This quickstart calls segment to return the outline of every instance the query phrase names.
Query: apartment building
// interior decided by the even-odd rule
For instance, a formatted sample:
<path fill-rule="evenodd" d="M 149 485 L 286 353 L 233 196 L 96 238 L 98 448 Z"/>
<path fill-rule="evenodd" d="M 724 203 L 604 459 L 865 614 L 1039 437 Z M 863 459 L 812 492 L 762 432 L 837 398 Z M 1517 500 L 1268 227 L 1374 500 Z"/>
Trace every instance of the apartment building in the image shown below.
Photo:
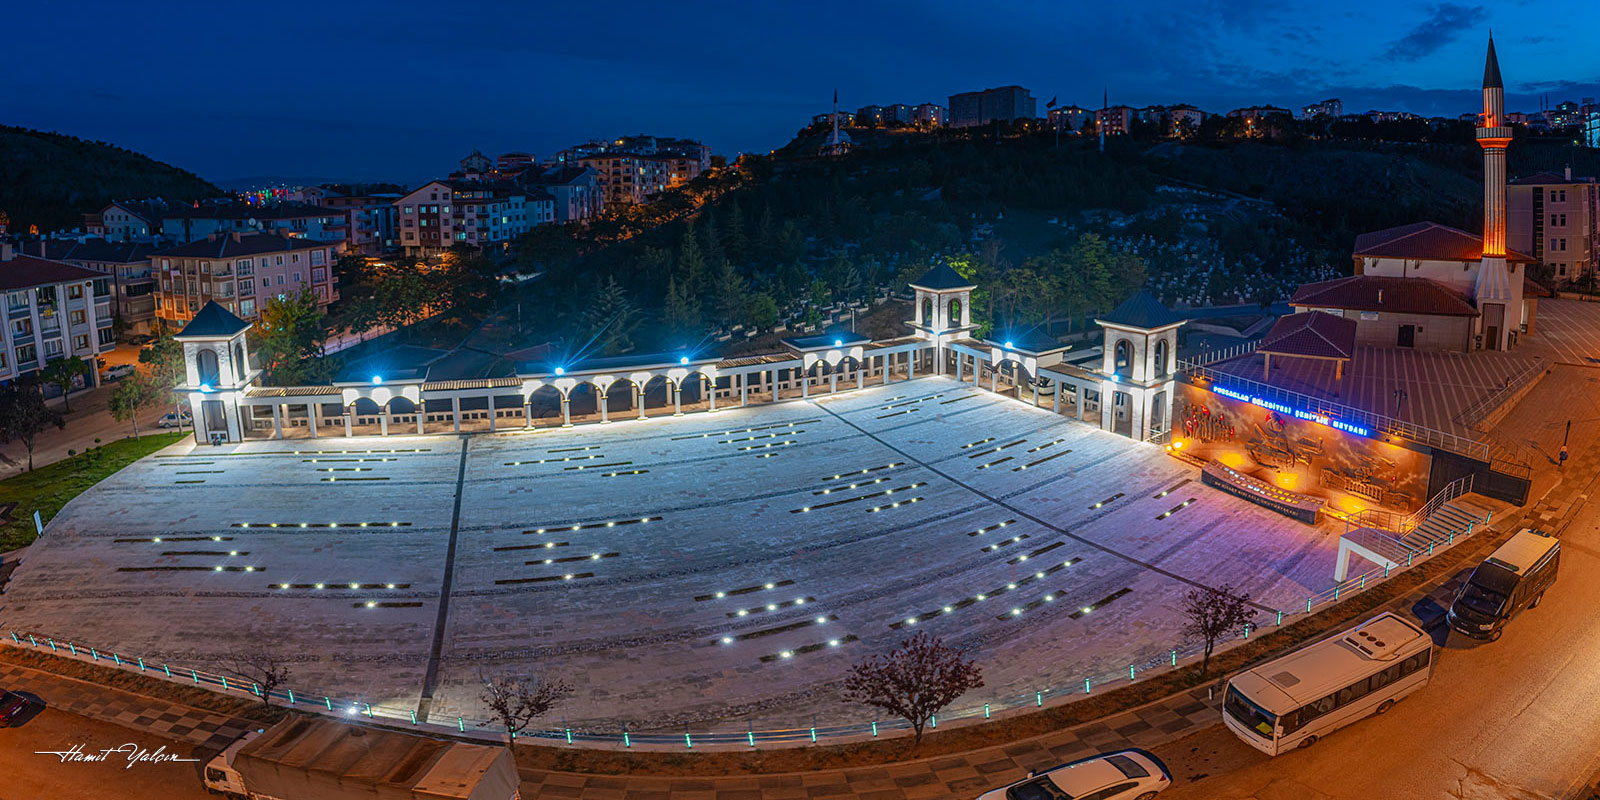
<path fill-rule="evenodd" d="M 391 193 L 376 193 L 368 195 L 338 196 L 325 198 L 324 202 L 326 207 L 343 211 L 347 216 L 347 234 L 346 245 L 348 251 L 368 255 L 375 255 L 396 249 L 399 245 L 396 238 L 398 210 L 395 204 L 402 195 Z"/>
<path fill-rule="evenodd" d="M 180 243 L 194 242 L 214 235 L 261 232 L 328 243 L 346 241 L 349 236 L 349 220 L 344 210 L 322 206 L 287 203 L 265 206 L 236 203 L 204 204 L 197 207 L 181 208 L 168 212 L 162 219 L 161 234 Z"/>
<path fill-rule="evenodd" d="M 914 108 L 912 118 L 914 124 L 926 127 L 943 127 L 947 125 L 949 117 L 947 109 L 943 106 L 933 103 L 923 103 Z"/>
<path fill-rule="evenodd" d="M 1077 131 L 1082 130 L 1086 123 L 1094 117 L 1094 112 L 1073 105 L 1069 105 L 1047 110 L 1047 115 L 1050 126 L 1056 130 L 1068 130 Z"/>
<path fill-rule="evenodd" d="M 294 294 L 309 288 L 322 307 L 338 299 L 338 280 L 335 267 L 342 243 L 323 242 L 271 233 L 234 233 L 212 236 L 151 254 L 156 284 L 155 316 L 171 327 L 182 327 L 209 301 L 213 301 L 245 320 L 257 319 L 270 298 Z"/>
<path fill-rule="evenodd" d="M 1338 98 L 1331 98 L 1320 102 L 1305 106 L 1301 108 L 1300 118 L 1309 120 L 1321 116 L 1327 117 L 1331 119 L 1338 119 L 1344 115 L 1344 110 L 1342 100 Z"/>
<path fill-rule="evenodd" d="M 0 242 L 0 292 L 4 293 L 5 324 L 0 327 L 0 382 L 8 382 L 39 371 L 50 361 L 71 356 L 81 357 L 94 365 L 89 382 L 98 381 L 98 356 L 115 348 L 109 276 L 63 262 L 19 253 L 10 242 Z"/>
<path fill-rule="evenodd" d="M 1129 106 L 1119 105 L 1100 109 L 1094 113 L 1100 131 L 1107 135 L 1125 135 L 1131 130 L 1132 124 L 1137 117 L 1137 110 Z"/>
<path fill-rule="evenodd" d="M 85 238 L 81 240 L 48 240 L 26 244 L 23 249 L 29 254 L 81 267 L 110 277 L 109 295 L 113 317 L 120 322 L 128 334 L 148 334 L 153 326 L 155 298 L 150 255 L 158 246 L 149 243 L 108 241 L 97 238 Z"/>
<path fill-rule="evenodd" d="M 1585 279 L 1600 263 L 1600 185 L 1594 177 L 1574 177 L 1569 167 L 1563 174 L 1543 172 L 1511 181 L 1507 186 L 1507 246 L 1515 251 L 1528 254 L 1550 268 L 1557 283 Z"/>
<path fill-rule="evenodd" d="M 541 171 L 533 171 L 526 180 L 528 184 L 550 195 L 552 199 L 553 221 L 561 224 L 585 221 L 597 217 L 603 208 L 604 198 L 599 182 L 599 174 L 593 168 L 572 166 L 557 166 Z"/>
<path fill-rule="evenodd" d="M 396 200 L 399 244 L 407 256 L 439 255 L 458 243 L 480 249 L 503 248 L 533 225 L 555 217 L 553 200 L 538 199 L 535 204 L 535 219 L 529 219 L 528 192 L 496 184 L 470 181 L 433 181 Z"/>
<path fill-rule="evenodd" d="M 1028 89 L 1015 85 L 972 91 L 949 96 L 949 125 L 956 128 L 986 125 L 996 121 L 1005 122 L 1035 118 L 1037 102 Z"/>
<path fill-rule="evenodd" d="M 561 151 L 557 158 L 557 166 L 586 167 L 595 170 L 604 204 L 629 204 L 642 202 L 657 193 L 689 182 L 710 168 L 710 148 L 694 140 L 651 136 L 642 134 L 609 141 L 593 141 Z"/>
<path fill-rule="evenodd" d="M 113 241 L 125 242 L 153 236 L 160 233 L 162 216 L 168 211 L 165 201 L 157 199 L 137 202 L 131 201 L 110 203 L 95 214 L 85 214 L 85 232 Z"/>

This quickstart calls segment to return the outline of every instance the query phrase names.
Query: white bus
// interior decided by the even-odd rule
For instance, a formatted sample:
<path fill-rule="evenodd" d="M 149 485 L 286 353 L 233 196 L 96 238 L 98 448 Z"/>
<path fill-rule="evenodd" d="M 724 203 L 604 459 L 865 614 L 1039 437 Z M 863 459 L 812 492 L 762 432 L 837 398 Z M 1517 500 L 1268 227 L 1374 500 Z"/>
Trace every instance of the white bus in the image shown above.
<path fill-rule="evenodd" d="M 1371 714 L 1386 712 L 1396 701 L 1428 684 L 1432 669 L 1432 640 L 1422 629 L 1387 611 L 1356 627 L 1239 674 L 1230 680 L 1223 707 L 1223 722 L 1242 739 L 1271 756 L 1298 747 L 1307 747 L 1329 732 Z"/>

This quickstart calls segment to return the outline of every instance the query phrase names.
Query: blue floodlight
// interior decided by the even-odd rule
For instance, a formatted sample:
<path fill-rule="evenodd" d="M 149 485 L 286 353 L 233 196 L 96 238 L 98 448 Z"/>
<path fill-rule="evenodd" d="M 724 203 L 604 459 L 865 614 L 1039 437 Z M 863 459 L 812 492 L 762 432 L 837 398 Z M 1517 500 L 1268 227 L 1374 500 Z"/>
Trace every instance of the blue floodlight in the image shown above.
<path fill-rule="evenodd" d="M 202 393 L 210 393 L 213 389 L 210 383 L 202 383 L 199 388 Z"/>
<path fill-rule="evenodd" d="M 837 347 L 841 347 L 842 345 L 842 340 L 840 339 L 835 339 L 834 342 L 834 346 Z"/>
<path fill-rule="evenodd" d="M 371 377 L 371 383 L 374 385 L 378 385 L 382 384 L 383 380 L 381 375 L 376 375 L 376 374 Z"/>
<path fill-rule="evenodd" d="M 684 357 L 680 357 L 680 364 L 685 365 L 689 365 L 690 359 L 686 356 L 682 356 Z"/>
<path fill-rule="evenodd" d="M 562 367 L 556 367 L 554 371 L 556 375 L 560 376 L 565 374 L 565 369 Z"/>
<path fill-rule="evenodd" d="M 1013 348 L 1013 343 L 1009 340 L 1004 343 L 1004 348 L 1008 350 Z"/>

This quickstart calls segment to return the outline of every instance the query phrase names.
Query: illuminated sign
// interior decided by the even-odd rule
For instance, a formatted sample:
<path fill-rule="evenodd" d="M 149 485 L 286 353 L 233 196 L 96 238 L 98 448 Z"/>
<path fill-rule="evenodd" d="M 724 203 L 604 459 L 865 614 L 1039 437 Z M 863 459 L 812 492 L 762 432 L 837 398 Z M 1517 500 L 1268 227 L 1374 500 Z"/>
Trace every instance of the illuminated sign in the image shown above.
<path fill-rule="evenodd" d="M 1291 415 L 1299 419 L 1310 421 L 1361 436 L 1371 436 L 1370 430 L 1364 427 L 1352 424 L 1317 413 L 1293 409 L 1285 405 L 1224 387 L 1214 386 L 1213 391 L 1224 396 L 1263 407 L 1287 415 Z"/>

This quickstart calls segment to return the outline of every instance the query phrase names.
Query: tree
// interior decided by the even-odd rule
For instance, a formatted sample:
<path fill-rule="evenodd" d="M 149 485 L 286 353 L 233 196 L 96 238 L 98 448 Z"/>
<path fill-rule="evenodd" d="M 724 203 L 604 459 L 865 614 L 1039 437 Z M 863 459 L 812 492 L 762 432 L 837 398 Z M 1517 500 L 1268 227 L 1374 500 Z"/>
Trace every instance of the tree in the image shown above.
<path fill-rule="evenodd" d="M 610 355 L 625 352 L 633 348 L 632 336 L 641 323 L 638 310 L 629 298 L 626 291 L 615 281 L 614 277 L 608 276 L 605 283 L 592 297 L 583 314 L 584 325 L 593 345 L 603 354 Z"/>
<path fill-rule="evenodd" d="M 334 365 L 323 358 L 323 347 L 327 334 L 324 324 L 324 314 L 310 289 L 306 288 L 297 293 L 269 299 L 255 330 L 255 351 L 270 381 L 278 386 L 326 383 L 331 380 Z"/>
<path fill-rule="evenodd" d="M 121 381 L 113 391 L 109 399 L 109 410 L 115 420 L 132 423 L 135 440 L 140 436 L 137 421 L 138 414 L 145 408 L 158 402 L 164 391 L 154 383 L 152 378 L 141 372 L 135 372 Z"/>
<path fill-rule="evenodd" d="M 915 735 L 913 747 L 920 743 L 926 723 L 939 711 L 966 692 L 983 686 L 981 669 L 960 650 L 945 646 L 939 638 L 920 632 L 887 654 L 872 656 L 853 665 L 845 678 L 844 693 L 847 700 L 878 708 L 905 719 L 912 725 Z"/>
<path fill-rule="evenodd" d="M 512 746 L 515 737 L 536 719 L 546 714 L 556 705 L 572 693 L 572 688 L 558 679 L 542 679 L 519 676 L 498 675 L 492 676 L 480 673 L 480 700 L 492 711 L 494 718 L 506 731 L 508 748 Z"/>
<path fill-rule="evenodd" d="M 1185 635 L 1202 640 L 1205 645 L 1201 671 L 1202 676 L 1206 673 L 1216 642 L 1223 637 L 1243 631 L 1244 627 L 1252 621 L 1254 614 L 1248 593 L 1238 593 L 1232 585 L 1225 584 L 1216 588 L 1202 587 L 1191 590 L 1183 598 L 1181 609 L 1186 619 L 1182 631 Z"/>
<path fill-rule="evenodd" d="M 93 369 L 85 360 L 76 356 L 69 356 L 48 362 L 40 374 L 42 379 L 61 388 L 64 410 L 70 413 L 69 394 L 77 377 L 90 375 Z"/>
<path fill-rule="evenodd" d="M 744 318 L 749 302 L 746 282 L 725 257 L 719 264 L 713 285 L 718 321 L 721 325 L 730 325 Z"/>
<path fill-rule="evenodd" d="M 746 318 L 747 324 L 759 330 L 770 330 L 777 323 L 779 316 L 779 310 L 775 301 L 771 295 L 765 292 L 761 292 L 751 296 Z"/>
<path fill-rule="evenodd" d="M 187 379 L 186 366 L 182 344 L 176 341 L 169 330 L 163 327 L 158 330 L 155 340 L 139 352 L 139 362 L 147 367 L 151 383 L 164 393 L 185 383 Z M 179 421 L 178 430 L 182 432 L 182 398 L 174 393 L 175 413 Z"/>
<path fill-rule="evenodd" d="M 668 289 L 663 306 L 663 321 L 674 333 L 683 334 L 698 330 L 701 323 L 700 308 L 698 299 L 677 282 L 676 278 L 669 278 Z"/>
<path fill-rule="evenodd" d="M 679 249 L 677 278 L 686 295 L 698 301 L 704 288 L 705 272 L 705 262 L 697 239 L 693 227 L 689 226 L 685 230 Z"/>
<path fill-rule="evenodd" d="M 37 435 L 52 425 L 59 429 L 66 427 L 61 414 L 46 404 L 38 386 L 30 382 L 17 381 L 0 388 L 0 445 L 15 440 L 20 441 L 28 452 L 28 471 L 33 471 L 33 454 Z"/>
<path fill-rule="evenodd" d="M 292 674 L 288 661 L 278 653 L 263 646 L 232 649 L 220 658 L 217 665 L 222 671 L 240 681 L 250 683 L 257 692 L 264 708 L 270 708 L 272 691 L 290 681 Z"/>
<path fill-rule="evenodd" d="M 734 200 L 726 223 L 723 238 L 728 256 L 735 262 L 743 263 L 749 260 L 748 243 L 743 213 L 738 201 Z"/>

